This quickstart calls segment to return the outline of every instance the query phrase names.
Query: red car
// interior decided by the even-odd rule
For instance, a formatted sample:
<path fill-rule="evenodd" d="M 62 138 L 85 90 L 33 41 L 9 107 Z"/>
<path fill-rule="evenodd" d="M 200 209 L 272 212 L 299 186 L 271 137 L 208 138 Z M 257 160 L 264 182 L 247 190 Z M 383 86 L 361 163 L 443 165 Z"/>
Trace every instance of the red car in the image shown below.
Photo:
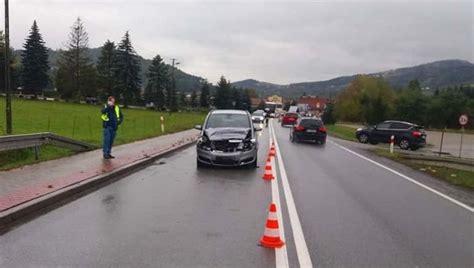
<path fill-rule="evenodd" d="M 300 116 L 296 113 L 286 113 L 283 117 L 281 121 L 281 126 L 290 125 L 295 125 Z"/>

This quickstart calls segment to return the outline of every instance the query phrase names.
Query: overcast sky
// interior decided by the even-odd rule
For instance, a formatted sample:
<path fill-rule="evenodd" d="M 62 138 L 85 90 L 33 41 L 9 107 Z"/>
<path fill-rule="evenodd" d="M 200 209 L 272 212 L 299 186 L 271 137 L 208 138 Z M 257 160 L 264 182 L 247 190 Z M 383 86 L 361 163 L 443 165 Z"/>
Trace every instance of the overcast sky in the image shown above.
<path fill-rule="evenodd" d="M 118 42 L 126 30 L 130 31 L 132 42 L 137 52 L 145 58 L 151 58 L 159 53 L 167 62 L 171 58 L 178 58 L 184 71 L 207 78 L 214 84 L 221 74 L 234 81 L 250 78 L 269 82 L 284 83 L 323 80 L 342 75 L 380 71 L 445 59 L 461 59 L 474 62 L 473 1 L 460 2 L 434 1 L 326 1 L 285 2 L 281 1 L 180 1 L 100 0 L 96 1 L 80 0 L 10 0 L 10 21 L 11 43 L 13 47 L 20 48 L 34 19 L 36 19 L 47 46 L 56 49 L 64 46 L 70 27 L 77 16 L 81 17 L 89 34 L 89 47 L 99 47 L 108 39 Z M 4 14 L 2 0 L 0 12 Z"/>

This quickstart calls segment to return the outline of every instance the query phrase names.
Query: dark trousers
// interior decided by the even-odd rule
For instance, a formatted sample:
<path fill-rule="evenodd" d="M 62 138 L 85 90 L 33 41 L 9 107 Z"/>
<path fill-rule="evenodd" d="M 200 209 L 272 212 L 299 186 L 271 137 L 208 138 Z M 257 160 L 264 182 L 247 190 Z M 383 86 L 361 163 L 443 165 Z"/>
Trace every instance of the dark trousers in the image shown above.
<path fill-rule="evenodd" d="M 116 134 L 116 130 L 110 127 L 105 127 L 107 128 L 104 128 L 103 147 L 103 152 L 104 156 L 110 155 L 111 153 L 112 148 L 113 144 Z"/>

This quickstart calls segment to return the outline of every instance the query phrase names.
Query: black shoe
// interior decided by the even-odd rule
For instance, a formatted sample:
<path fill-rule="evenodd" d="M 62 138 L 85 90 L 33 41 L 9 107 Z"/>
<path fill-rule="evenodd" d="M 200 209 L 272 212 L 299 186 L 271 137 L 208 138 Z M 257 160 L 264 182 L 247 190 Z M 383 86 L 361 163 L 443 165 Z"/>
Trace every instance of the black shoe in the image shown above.
<path fill-rule="evenodd" d="M 110 155 L 104 155 L 103 158 L 106 159 L 110 159 L 111 158 Z"/>
<path fill-rule="evenodd" d="M 108 156 L 110 159 L 114 159 L 115 157 L 109 154 Z"/>

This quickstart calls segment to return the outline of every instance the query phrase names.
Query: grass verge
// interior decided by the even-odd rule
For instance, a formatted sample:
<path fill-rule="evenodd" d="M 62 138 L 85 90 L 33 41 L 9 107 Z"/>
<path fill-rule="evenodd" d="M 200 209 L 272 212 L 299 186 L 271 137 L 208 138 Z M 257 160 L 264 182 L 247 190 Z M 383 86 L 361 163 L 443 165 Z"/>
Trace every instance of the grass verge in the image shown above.
<path fill-rule="evenodd" d="M 18 150 L 0 152 L 0 170 L 6 170 L 38 162 L 51 160 L 67 156 L 74 154 L 74 152 L 68 149 L 58 147 L 50 145 L 45 145 L 40 148 L 38 160 L 35 159 L 33 148 L 22 149 Z"/>
<path fill-rule="evenodd" d="M 43 132 L 50 132 L 100 146 L 102 142 L 103 129 L 100 114 L 101 106 L 48 101 L 26 100 L 13 98 L 12 102 L 13 126 L 13 134 L 19 134 Z M 200 112 L 185 112 L 169 113 L 140 109 L 122 109 L 124 116 L 124 121 L 118 131 L 115 143 L 117 145 L 185 130 L 203 122 L 206 113 Z M 8 169 L 36 162 L 32 149 L 0 152 L 0 169 Z M 72 154 L 74 152 L 51 146 L 42 146 L 40 154 L 40 161 L 50 160 Z M 0 112 L 0 136 L 5 134 L 5 115 Z M 0 96 L 0 111 L 5 111 L 5 99 Z M 164 118 L 165 132 L 161 131 L 160 117 Z"/>
<path fill-rule="evenodd" d="M 328 134 L 341 139 L 352 141 L 357 141 L 355 135 L 355 130 L 357 129 L 348 126 L 344 126 L 331 124 L 330 125 L 326 125 L 326 126 L 328 130 Z"/>
<path fill-rule="evenodd" d="M 395 161 L 406 165 L 414 169 L 437 178 L 447 181 L 452 184 L 465 187 L 470 189 L 474 189 L 474 172 L 470 171 L 462 170 L 446 167 L 436 166 L 432 166 L 416 163 L 402 157 L 401 157 L 399 153 L 395 152 L 392 155 L 388 150 L 380 148 L 374 148 L 370 150 L 380 156 L 388 158 Z"/>

